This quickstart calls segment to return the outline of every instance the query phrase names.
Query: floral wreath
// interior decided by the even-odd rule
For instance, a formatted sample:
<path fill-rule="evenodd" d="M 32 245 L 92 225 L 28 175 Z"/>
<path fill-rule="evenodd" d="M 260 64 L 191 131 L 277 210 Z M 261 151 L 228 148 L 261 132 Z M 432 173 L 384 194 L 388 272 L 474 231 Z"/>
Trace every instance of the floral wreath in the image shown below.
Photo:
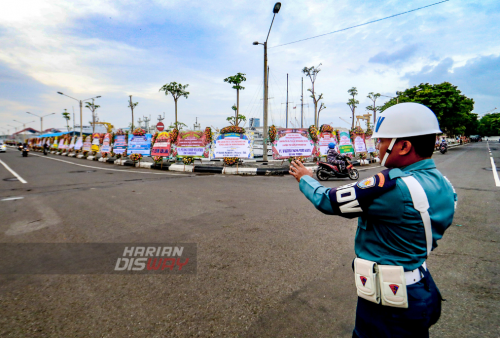
<path fill-rule="evenodd" d="M 133 135 L 136 136 L 144 136 L 145 134 L 145 130 L 141 128 L 137 128 L 133 131 Z"/>
<path fill-rule="evenodd" d="M 228 166 L 232 166 L 240 162 L 240 159 L 236 157 L 224 157 L 223 160 L 224 164 Z"/>
<path fill-rule="evenodd" d="M 175 128 L 170 132 L 170 140 L 172 144 L 176 142 L 177 139 L 179 134 L 179 130 Z"/>
<path fill-rule="evenodd" d="M 245 129 L 241 127 L 237 126 L 227 126 L 229 127 L 225 127 L 220 130 L 220 134 L 234 133 L 238 133 L 242 134 L 245 133 Z"/>
<path fill-rule="evenodd" d="M 306 162 L 306 158 L 303 156 L 301 156 L 295 157 L 292 156 L 288 158 L 288 160 L 291 164 L 292 161 L 296 161 L 299 162 L 304 163 Z"/>
<path fill-rule="evenodd" d="M 204 133 L 205 139 L 207 143 L 211 143 L 213 139 L 212 138 L 212 132 L 211 127 L 206 127 Z"/>
<path fill-rule="evenodd" d="M 310 136 L 313 141 L 316 142 L 318 141 L 318 131 L 315 125 L 311 125 L 308 130 Z"/>
<path fill-rule="evenodd" d="M 153 146 L 155 142 L 157 137 L 158 137 L 159 133 L 157 131 L 152 137 L 151 143 Z"/>
<path fill-rule="evenodd" d="M 350 130 L 351 137 L 353 135 L 359 134 L 358 135 L 365 133 L 364 132 L 364 130 L 359 126 L 357 126 Z"/>
<path fill-rule="evenodd" d="M 366 136 L 370 136 L 373 135 L 373 130 L 370 128 L 368 128 L 365 133 Z"/>
<path fill-rule="evenodd" d="M 129 158 L 130 160 L 135 163 L 136 162 L 141 160 L 143 156 L 141 155 L 143 154 L 141 154 L 134 153 L 129 156 Z"/>
<path fill-rule="evenodd" d="M 116 133 L 116 135 L 125 135 L 126 134 L 122 129 L 118 129 Z"/>
<path fill-rule="evenodd" d="M 271 125 L 269 128 L 269 139 L 272 144 L 275 141 L 277 133 L 277 130 L 275 125 Z"/>
<path fill-rule="evenodd" d="M 155 163 L 158 164 L 162 162 L 163 161 L 163 157 L 161 156 L 153 156 L 152 158 Z"/>
<path fill-rule="evenodd" d="M 320 132 L 333 132 L 333 127 L 327 124 L 322 124 L 320 128 Z"/>
<path fill-rule="evenodd" d="M 186 156 L 188 157 L 183 157 L 183 159 L 182 160 L 185 165 L 189 165 L 193 163 L 194 161 L 194 157 L 190 156 Z"/>

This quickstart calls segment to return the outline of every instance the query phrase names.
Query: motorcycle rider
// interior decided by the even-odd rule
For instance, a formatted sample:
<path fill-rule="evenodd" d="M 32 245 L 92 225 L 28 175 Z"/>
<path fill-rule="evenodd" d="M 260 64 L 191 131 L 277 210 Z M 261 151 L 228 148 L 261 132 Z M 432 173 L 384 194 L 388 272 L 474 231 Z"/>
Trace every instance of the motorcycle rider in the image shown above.
<path fill-rule="evenodd" d="M 447 150 L 447 142 L 445 138 L 446 137 L 443 137 L 440 145 L 440 148 L 443 147 Z"/>
<path fill-rule="evenodd" d="M 341 172 L 345 170 L 346 164 L 339 153 L 335 150 L 336 144 L 332 142 L 328 145 L 329 149 L 327 155 L 327 162 L 338 167 L 339 172 Z"/>
<path fill-rule="evenodd" d="M 43 148 L 44 155 L 47 155 L 49 149 L 49 145 L 46 143 L 44 143 Z"/>
<path fill-rule="evenodd" d="M 300 190 L 318 210 L 326 214 L 348 218 L 359 217 L 354 246 L 356 257 L 353 264 L 355 281 L 358 297 L 353 337 L 367 338 L 376 337 L 429 337 L 429 328 L 438 321 L 441 313 L 441 295 L 430 273 L 426 263 L 427 258 L 452 222 L 457 200 L 457 196 L 449 180 L 438 171 L 432 157 L 436 133 L 441 133 L 436 116 L 430 109 L 420 104 L 407 102 L 390 107 L 378 118 L 373 136 L 381 140 L 378 148 L 382 159 L 381 165 L 389 168 L 377 174 L 356 183 L 334 188 L 323 187 L 311 177 L 312 173 L 300 163 L 293 162 L 289 172 L 299 183 Z"/>

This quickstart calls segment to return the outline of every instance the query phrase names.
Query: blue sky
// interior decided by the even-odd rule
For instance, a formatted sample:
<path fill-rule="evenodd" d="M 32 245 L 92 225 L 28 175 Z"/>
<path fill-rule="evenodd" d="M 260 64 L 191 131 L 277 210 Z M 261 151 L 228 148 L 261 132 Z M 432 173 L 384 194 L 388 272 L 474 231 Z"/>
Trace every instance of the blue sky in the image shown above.
<path fill-rule="evenodd" d="M 25 111 L 41 115 L 57 113 L 44 119 L 44 127 L 63 127 L 65 123 L 60 114 L 65 108 L 78 114 L 78 102 L 56 94 L 57 90 L 80 99 L 100 95 L 98 113 L 100 120 L 110 122 L 117 127 L 125 127 L 130 123 L 131 113 L 127 106 L 128 94 L 138 103 L 135 117 L 166 115 L 166 123 L 174 120 L 174 101 L 157 90 L 164 84 L 173 81 L 189 85 L 189 99 L 179 98 L 179 120 L 191 126 L 197 116 L 202 126 L 226 126 L 225 117 L 232 115 L 231 106 L 236 100 L 236 93 L 223 79 L 238 72 L 246 73 L 245 90 L 240 93 L 240 112 L 248 117 L 262 117 L 263 46 L 253 46 L 252 41 L 264 41 L 271 20 L 274 1 L 132 1 L 114 1 L 8 0 L 0 14 L 0 129 L 4 132 L 8 124 L 18 126 L 13 120 L 28 122 L 33 120 Z M 475 112 L 481 113 L 500 106 L 500 47 L 498 33 L 500 29 L 500 2 L 494 0 L 477 2 L 453 0 L 442 4 L 365 26 L 294 44 L 269 49 L 271 122 L 282 126 L 285 122 L 286 74 L 289 73 L 290 120 L 297 125 L 301 109 L 291 109 L 300 102 L 301 68 L 322 63 L 315 90 L 324 94 L 327 109 L 321 113 L 320 122 L 342 127 L 349 126 L 338 117 L 350 121 L 347 90 L 354 86 L 358 88 L 360 104 L 357 111 L 362 114 L 370 103 L 365 97 L 370 91 L 390 95 L 422 82 L 435 83 L 449 81 L 475 100 Z M 431 4 L 436 1 L 282 1 L 282 9 L 276 17 L 269 41 L 269 47 L 329 32 Z M 312 123 L 312 99 L 305 98 L 306 123 Z M 84 109 L 84 123 L 90 121 L 90 111 Z M 304 91 L 310 87 L 309 79 L 304 78 Z M 39 122 L 30 125 L 38 130 Z M 380 105 L 388 98 L 380 98 Z"/>

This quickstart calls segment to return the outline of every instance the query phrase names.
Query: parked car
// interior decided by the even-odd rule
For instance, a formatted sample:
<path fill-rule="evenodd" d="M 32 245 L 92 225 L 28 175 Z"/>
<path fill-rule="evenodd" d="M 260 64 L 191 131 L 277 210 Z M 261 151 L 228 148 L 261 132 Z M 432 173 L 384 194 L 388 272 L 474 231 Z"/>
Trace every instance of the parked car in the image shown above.
<path fill-rule="evenodd" d="M 0 141 L 0 152 L 6 152 L 6 145 L 2 142 L 4 141 Z"/>

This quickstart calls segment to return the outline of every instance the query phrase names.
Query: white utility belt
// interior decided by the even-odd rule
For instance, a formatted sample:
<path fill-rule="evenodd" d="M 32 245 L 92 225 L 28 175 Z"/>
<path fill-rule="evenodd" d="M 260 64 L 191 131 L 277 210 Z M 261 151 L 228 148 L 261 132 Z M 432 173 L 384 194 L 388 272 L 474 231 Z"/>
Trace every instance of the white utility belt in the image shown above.
<path fill-rule="evenodd" d="M 402 266 L 379 265 L 375 262 L 357 258 L 354 261 L 355 282 L 358 296 L 367 300 L 375 303 L 393 307 L 408 308 L 407 286 L 417 283 L 422 279 L 422 275 L 418 268 L 414 270 L 405 272 Z M 427 269 L 425 261 L 422 266 L 426 271 Z"/>
<path fill-rule="evenodd" d="M 423 278 L 420 271 L 419 272 L 419 268 L 418 268 L 411 271 L 408 271 L 404 272 L 406 284 L 408 286 L 414 284 L 418 282 Z M 427 270 L 426 262 L 424 261 L 423 265 L 421 266 L 425 269 L 423 270 Z"/>

